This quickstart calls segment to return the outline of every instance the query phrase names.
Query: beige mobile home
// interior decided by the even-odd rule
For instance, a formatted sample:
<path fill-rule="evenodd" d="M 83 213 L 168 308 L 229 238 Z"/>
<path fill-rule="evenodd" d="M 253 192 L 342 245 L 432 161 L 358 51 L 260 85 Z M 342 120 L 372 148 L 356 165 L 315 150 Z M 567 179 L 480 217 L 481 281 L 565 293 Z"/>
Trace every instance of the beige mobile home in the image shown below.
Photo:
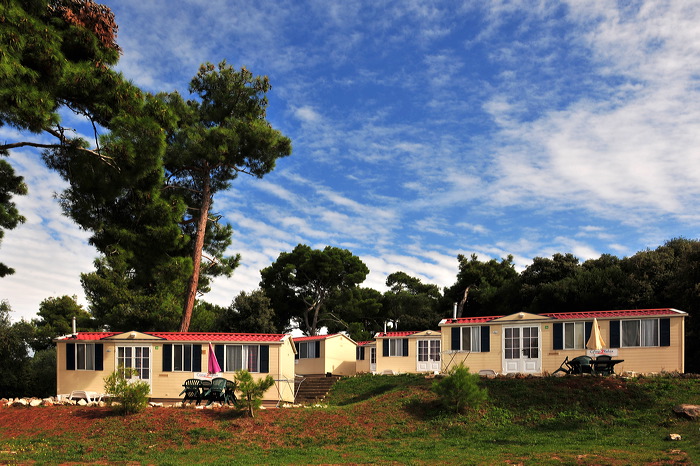
<path fill-rule="evenodd" d="M 443 353 L 442 370 L 447 372 L 453 365 L 463 362 L 472 372 L 487 371 L 504 374 L 513 373 L 537 374 L 554 373 L 566 358 L 572 359 L 578 356 L 604 354 L 621 361 L 615 368 L 616 373 L 641 373 L 684 372 L 684 327 L 686 312 L 668 308 L 564 313 L 552 313 L 537 315 L 522 312 L 506 316 L 474 317 L 443 319 L 440 323 L 443 333 L 442 339 Z M 592 349 L 586 347 L 595 324 L 605 344 L 600 349 Z"/>
<path fill-rule="evenodd" d="M 297 375 L 324 375 L 329 373 L 335 375 L 354 375 L 356 371 L 356 352 L 357 344 L 350 338 L 342 334 L 323 335 L 293 338 L 297 353 L 295 362 Z"/>
<path fill-rule="evenodd" d="M 290 334 L 266 334 L 171 332 L 82 332 L 57 339 L 57 394 L 69 394 L 74 391 L 104 392 L 104 379 L 119 366 L 137 369 L 139 379 L 151 384 L 151 399 L 177 400 L 186 379 L 206 377 L 209 346 L 211 344 L 224 377 L 232 379 L 236 370 L 247 369 L 256 379 L 271 375 L 275 380 L 275 385 L 264 394 L 264 401 L 294 401 L 294 365 L 295 349 Z"/>
<path fill-rule="evenodd" d="M 357 342 L 356 363 L 356 373 L 376 373 L 376 342 L 374 341 Z"/>
<path fill-rule="evenodd" d="M 375 335 L 377 351 L 376 360 L 376 373 L 406 373 L 439 372 L 441 368 L 441 332 L 434 330 L 425 331 L 381 332 Z"/>

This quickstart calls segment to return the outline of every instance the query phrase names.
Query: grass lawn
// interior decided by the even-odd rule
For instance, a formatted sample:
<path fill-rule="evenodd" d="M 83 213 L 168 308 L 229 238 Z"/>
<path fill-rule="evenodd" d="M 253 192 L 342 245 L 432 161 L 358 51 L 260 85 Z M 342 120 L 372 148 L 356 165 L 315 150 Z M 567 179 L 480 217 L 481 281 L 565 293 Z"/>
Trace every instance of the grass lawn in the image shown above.
<path fill-rule="evenodd" d="M 443 411 L 430 389 L 432 381 L 416 375 L 388 376 L 365 375 L 341 380 L 333 389 L 325 407 L 263 410 L 252 420 L 228 409 L 198 410 L 187 408 L 154 408 L 132 416 L 117 416 L 105 408 L 77 407 L 0 408 L 0 464 L 32 463 L 49 464 L 121 463 L 138 464 L 322 464 L 345 463 L 414 464 L 675 464 L 679 463 L 700 464 L 700 423 L 676 418 L 670 407 L 681 403 L 700 404 L 700 379 L 663 377 L 630 379 L 570 376 L 559 378 L 510 378 L 482 379 L 481 384 L 489 392 L 489 401 L 480 410 L 461 415 Z M 684 439 L 676 442 L 666 440 L 668 433 L 679 433 Z"/>

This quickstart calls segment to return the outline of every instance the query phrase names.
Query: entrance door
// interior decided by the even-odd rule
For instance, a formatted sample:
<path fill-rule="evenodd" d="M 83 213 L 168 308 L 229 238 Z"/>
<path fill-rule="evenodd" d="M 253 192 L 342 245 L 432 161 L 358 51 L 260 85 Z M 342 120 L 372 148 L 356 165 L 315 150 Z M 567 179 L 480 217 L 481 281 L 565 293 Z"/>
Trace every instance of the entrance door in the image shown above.
<path fill-rule="evenodd" d="M 376 373 L 376 347 L 370 347 L 370 372 L 374 373 L 375 371 Z"/>
<path fill-rule="evenodd" d="M 118 346 L 116 355 L 117 359 L 117 367 L 130 368 L 135 369 L 135 375 L 131 378 L 140 380 L 151 384 L 151 367 L 150 360 L 151 350 L 150 346 Z"/>
<path fill-rule="evenodd" d="M 540 326 L 520 326 L 516 327 L 505 327 L 503 338 L 503 369 L 504 373 L 537 373 L 541 372 L 541 355 L 539 334 Z"/>
<path fill-rule="evenodd" d="M 434 339 L 429 340 L 417 340 L 417 372 L 429 372 L 440 371 L 440 340 Z"/>

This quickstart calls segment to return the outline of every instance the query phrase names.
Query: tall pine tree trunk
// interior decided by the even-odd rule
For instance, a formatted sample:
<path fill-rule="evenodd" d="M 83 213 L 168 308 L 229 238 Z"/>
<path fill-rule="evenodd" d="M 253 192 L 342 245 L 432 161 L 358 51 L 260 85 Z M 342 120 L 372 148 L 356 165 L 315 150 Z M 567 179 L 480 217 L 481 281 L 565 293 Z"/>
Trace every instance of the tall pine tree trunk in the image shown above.
<path fill-rule="evenodd" d="M 188 332 L 197 291 L 201 265 L 201 260 L 208 219 L 209 210 L 211 205 L 210 175 L 207 172 L 204 178 L 204 185 L 202 189 L 202 200 L 199 212 L 199 216 L 196 227 L 194 248 L 192 256 L 193 264 L 193 271 L 188 284 L 179 332 Z"/>

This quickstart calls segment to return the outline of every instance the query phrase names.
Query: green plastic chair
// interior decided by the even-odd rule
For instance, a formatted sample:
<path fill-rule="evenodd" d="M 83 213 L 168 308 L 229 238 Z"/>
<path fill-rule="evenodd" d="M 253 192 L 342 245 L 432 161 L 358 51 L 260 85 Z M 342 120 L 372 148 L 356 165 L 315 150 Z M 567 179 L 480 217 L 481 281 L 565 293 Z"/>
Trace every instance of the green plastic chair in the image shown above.
<path fill-rule="evenodd" d="M 207 406 L 214 402 L 226 403 L 226 391 L 227 379 L 219 377 L 212 379 L 211 387 L 205 392 L 204 397 L 207 401 Z"/>
<path fill-rule="evenodd" d="M 570 364 L 572 368 L 572 374 L 592 374 L 593 372 L 592 361 L 592 357 L 583 355 L 585 356 L 579 356 L 571 360 Z"/>
<path fill-rule="evenodd" d="M 201 380 L 197 379 L 187 379 L 183 385 L 184 389 L 179 396 L 184 394 L 183 403 L 189 400 L 196 401 L 197 406 L 202 400 Z"/>

